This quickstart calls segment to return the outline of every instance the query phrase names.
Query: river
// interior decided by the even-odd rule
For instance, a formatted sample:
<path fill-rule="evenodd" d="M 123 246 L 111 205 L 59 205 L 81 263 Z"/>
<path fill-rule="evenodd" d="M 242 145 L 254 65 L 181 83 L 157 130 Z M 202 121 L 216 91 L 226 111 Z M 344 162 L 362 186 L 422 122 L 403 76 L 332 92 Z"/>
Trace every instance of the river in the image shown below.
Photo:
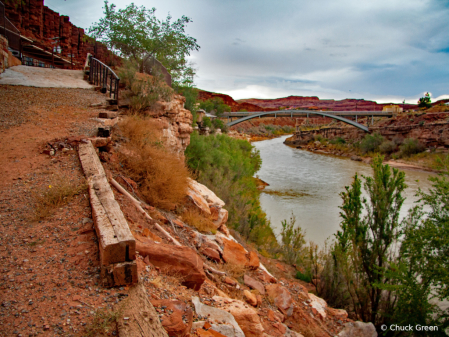
<path fill-rule="evenodd" d="M 372 175 L 372 169 L 370 165 L 360 162 L 353 161 L 348 158 L 313 153 L 304 150 L 292 148 L 283 144 L 287 136 L 253 143 L 260 152 L 262 160 L 262 166 L 257 175 L 261 179 L 269 184 L 261 194 L 260 199 L 261 205 L 271 222 L 276 234 L 280 232 L 282 220 L 290 218 L 293 213 L 296 218 L 296 224 L 306 230 L 306 240 L 310 240 L 322 246 L 327 238 L 331 237 L 338 231 L 340 220 L 339 213 L 342 200 L 339 194 L 347 186 L 351 184 L 355 173 L 368 176 Z M 431 185 L 427 178 L 433 174 L 427 172 L 412 170 L 404 170 L 408 187 L 405 192 L 406 199 L 402 208 L 401 217 L 404 217 L 417 199 L 414 195 L 419 187 L 426 192 Z"/>

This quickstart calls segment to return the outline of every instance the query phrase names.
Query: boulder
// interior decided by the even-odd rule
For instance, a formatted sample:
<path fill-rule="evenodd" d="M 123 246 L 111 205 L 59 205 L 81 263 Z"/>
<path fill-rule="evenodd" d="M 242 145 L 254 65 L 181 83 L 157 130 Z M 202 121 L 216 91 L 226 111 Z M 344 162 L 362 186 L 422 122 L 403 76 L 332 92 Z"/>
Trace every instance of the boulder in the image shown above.
<path fill-rule="evenodd" d="M 189 188 L 196 192 L 198 194 L 202 196 L 210 206 L 213 205 L 221 207 L 225 207 L 225 204 L 221 199 L 216 196 L 217 195 L 204 185 L 194 180 L 189 178 L 188 183 L 189 181 Z"/>
<path fill-rule="evenodd" d="M 196 313 L 204 317 L 208 317 L 208 318 L 212 325 L 213 329 L 229 337 L 229 335 L 218 330 L 213 325 L 222 325 L 226 326 L 226 329 L 233 333 L 231 336 L 240 337 L 246 337 L 236 320 L 232 314 L 224 310 L 203 304 L 200 301 L 198 297 L 192 297 L 192 303 L 194 304 Z"/>
<path fill-rule="evenodd" d="M 282 313 L 287 316 L 292 316 L 294 306 L 292 297 L 289 291 L 284 287 L 279 284 L 270 284 L 265 287 L 267 294 L 270 298 Z"/>
<path fill-rule="evenodd" d="M 374 326 L 372 323 L 366 323 L 358 321 L 354 322 L 348 323 L 346 323 L 344 329 L 336 336 L 339 337 L 357 337 L 361 336 L 366 337 L 377 337 L 378 335 Z"/>
<path fill-rule="evenodd" d="M 163 308 L 161 320 L 162 325 L 167 332 L 169 336 L 178 336 L 183 337 L 187 335 L 190 331 L 192 326 L 193 318 L 193 313 L 192 309 L 183 302 L 175 300 L 152 300 L 151 303 L 156 308 Z M 183 318 L 187 321 L 185 324 Z"/>
<path fill-rule="evenodd" d="M 261 282 L 257 281 L 251 277 L 245 274 L 244 277 L 244 284 L 253 289 L 258 290 L 261 295 L 265 295 L 265 291 L 264 286 Z"/>
<path fill-rule="evenodd" d="M 258 302 L 256 295 L 255 295 L 249 291 L 248 290 L 244 290 L 244 295 L 245 299 L 249 304 L 253 306 L 257 306 Z"/>
<path fill-rule="evenodd" d="M 148 256 L 150 262 L 155 266 L 160 268 L 162 272 L 167 274 L 178 275 L 183 279 L 182 284 L 197 291 L 198 291 L 206 278 L 203 268 L 203 262 L 193 249 L 186 247 L 180 247 L 161 243 L 145 244 L 137 242 L 136 249 L 142 257 Z"/>
<path fill-rule="evenodd" d="M 346 319 L 348 318 L 348 314 L 346 310 L 340 309 L 336 309 L 328 307 L 327 306 L 327 311 L 329 315 L 339 319 L 342 320 L 342 319 Z"/>
<path fill-rule="evenodd" d="M 324 299 L 320 298 L 315 295 L 311 293 L 308 294 L 310 301 L 311 299 L 310 305 L 312 308 L 316 310 L 316 315 L 318 313 L 321 317 L 323 319 L 327 318 L 326 317 L 326 312 L 327 304 Z"/>
<path fill-rule="evenodd" d="M 236 241 L 223 238 L 221 238 L 223 243 L 223 260 L 227 263 L 232 263 L 237 265 L 244 266 L 251 269 L 256 269 L 259 265 L 257 254 L 252 252 L 248 253 L 246 249 Z"/>
<path fill-rule="evenodd" d="M 264 332 L 264 329 L 260 320 L 260 318 L 256 310 L 243 302 L 238 300 L 228 299 L 217 296 L 212 297 L 216 302 L 216 304 L 220 305 L 225 310 L 230 312 L 238 323 L 240 327 L 243 331 L 246 337 L 258 336 L 262 336 Z"/>
<path fill-rule="evenodd" d="M 202 213 L 207 215 L 211 215 L 211 212 L 208 204 L 206 200 L 199 194 L 194 190 L 189 187 L 187 190 L 187 196 L 191 199 L 193 203 Z"/>

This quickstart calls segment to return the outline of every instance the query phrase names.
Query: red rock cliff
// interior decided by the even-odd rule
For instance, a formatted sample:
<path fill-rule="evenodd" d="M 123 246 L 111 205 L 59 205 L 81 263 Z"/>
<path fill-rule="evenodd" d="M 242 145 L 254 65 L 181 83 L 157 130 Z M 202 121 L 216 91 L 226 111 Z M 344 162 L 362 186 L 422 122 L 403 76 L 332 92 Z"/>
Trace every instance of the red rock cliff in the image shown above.
<path fill-rule="evenodd" d="M 44 5 L 44 0 L 28 0 L 16 5 L 7 1 L 5 4 L 6 15 L 15 27 L 19 29 L 22 35 L 31 39 L 38 45 L 51 52 L 53 46 L 52 42 L 59 40 L 59 45 L 62 49 L 62 57 L 70 60 L 70 54 L 73 54 L 74 68 L 79 69 L 83 67 L 88 52 L 90 53 L 108 65 L 116 65 L 120 63 L 120 58 L 111 53 L 105 45 L 97 42 L 87 41 L 84 29 L 77 27 L 71 23 L 68 16 L 61 15 Z"/>

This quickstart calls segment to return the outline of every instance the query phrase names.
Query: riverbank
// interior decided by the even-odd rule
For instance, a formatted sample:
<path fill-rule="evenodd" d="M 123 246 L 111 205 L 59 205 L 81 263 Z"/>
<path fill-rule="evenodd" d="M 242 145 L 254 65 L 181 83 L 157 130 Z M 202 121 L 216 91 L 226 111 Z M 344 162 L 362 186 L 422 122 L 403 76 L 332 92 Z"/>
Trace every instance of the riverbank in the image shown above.
<path fill-rule="evenodd" d="M 340 144 L 342 143 L 332 144 L 330 141 L 320 138 L 320 140 L 312 141 L 306 144 L 301 145 L 297 145 L 293 136 L 286 139 L 284 143 L 286 145 L 293 148 L 301 149 L 315 153 L 349 158 L 355 161 L 360 161 L 369 164 L 375 154 L 371 152 L 364 156 L 359 149 L 350 144 Z M 447 150 L 438 149 L 433 152 L 427 151 L 413 155 L 405 159 L 392 159 L 391 157 L 387 156 L 384 163 L 388 164 L 393 167 L 404 169 L 417 170 L 435 173 L 441 172 L 436 167 L 437 158 L 442 158 L 447 155 Z"/>

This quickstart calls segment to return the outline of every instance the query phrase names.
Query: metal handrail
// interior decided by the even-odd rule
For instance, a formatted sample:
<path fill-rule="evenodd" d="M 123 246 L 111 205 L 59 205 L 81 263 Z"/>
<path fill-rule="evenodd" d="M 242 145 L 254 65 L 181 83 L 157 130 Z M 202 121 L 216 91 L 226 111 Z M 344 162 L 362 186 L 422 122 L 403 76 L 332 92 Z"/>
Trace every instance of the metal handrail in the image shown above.
<path fill-rule="evenodd" d="M 89 58 L 89 63 L 90 67 L 89 72 L 89 82 L 97 86 L 101 86 L 100 92 L 107 93 L 109 88 L 110 99 L 114 94 L 114 100 L 116 100 L 118 105 L 119 83 L 120 79 L 111 68 L 106 65 L 99 60 L 90 55 Z"/>

